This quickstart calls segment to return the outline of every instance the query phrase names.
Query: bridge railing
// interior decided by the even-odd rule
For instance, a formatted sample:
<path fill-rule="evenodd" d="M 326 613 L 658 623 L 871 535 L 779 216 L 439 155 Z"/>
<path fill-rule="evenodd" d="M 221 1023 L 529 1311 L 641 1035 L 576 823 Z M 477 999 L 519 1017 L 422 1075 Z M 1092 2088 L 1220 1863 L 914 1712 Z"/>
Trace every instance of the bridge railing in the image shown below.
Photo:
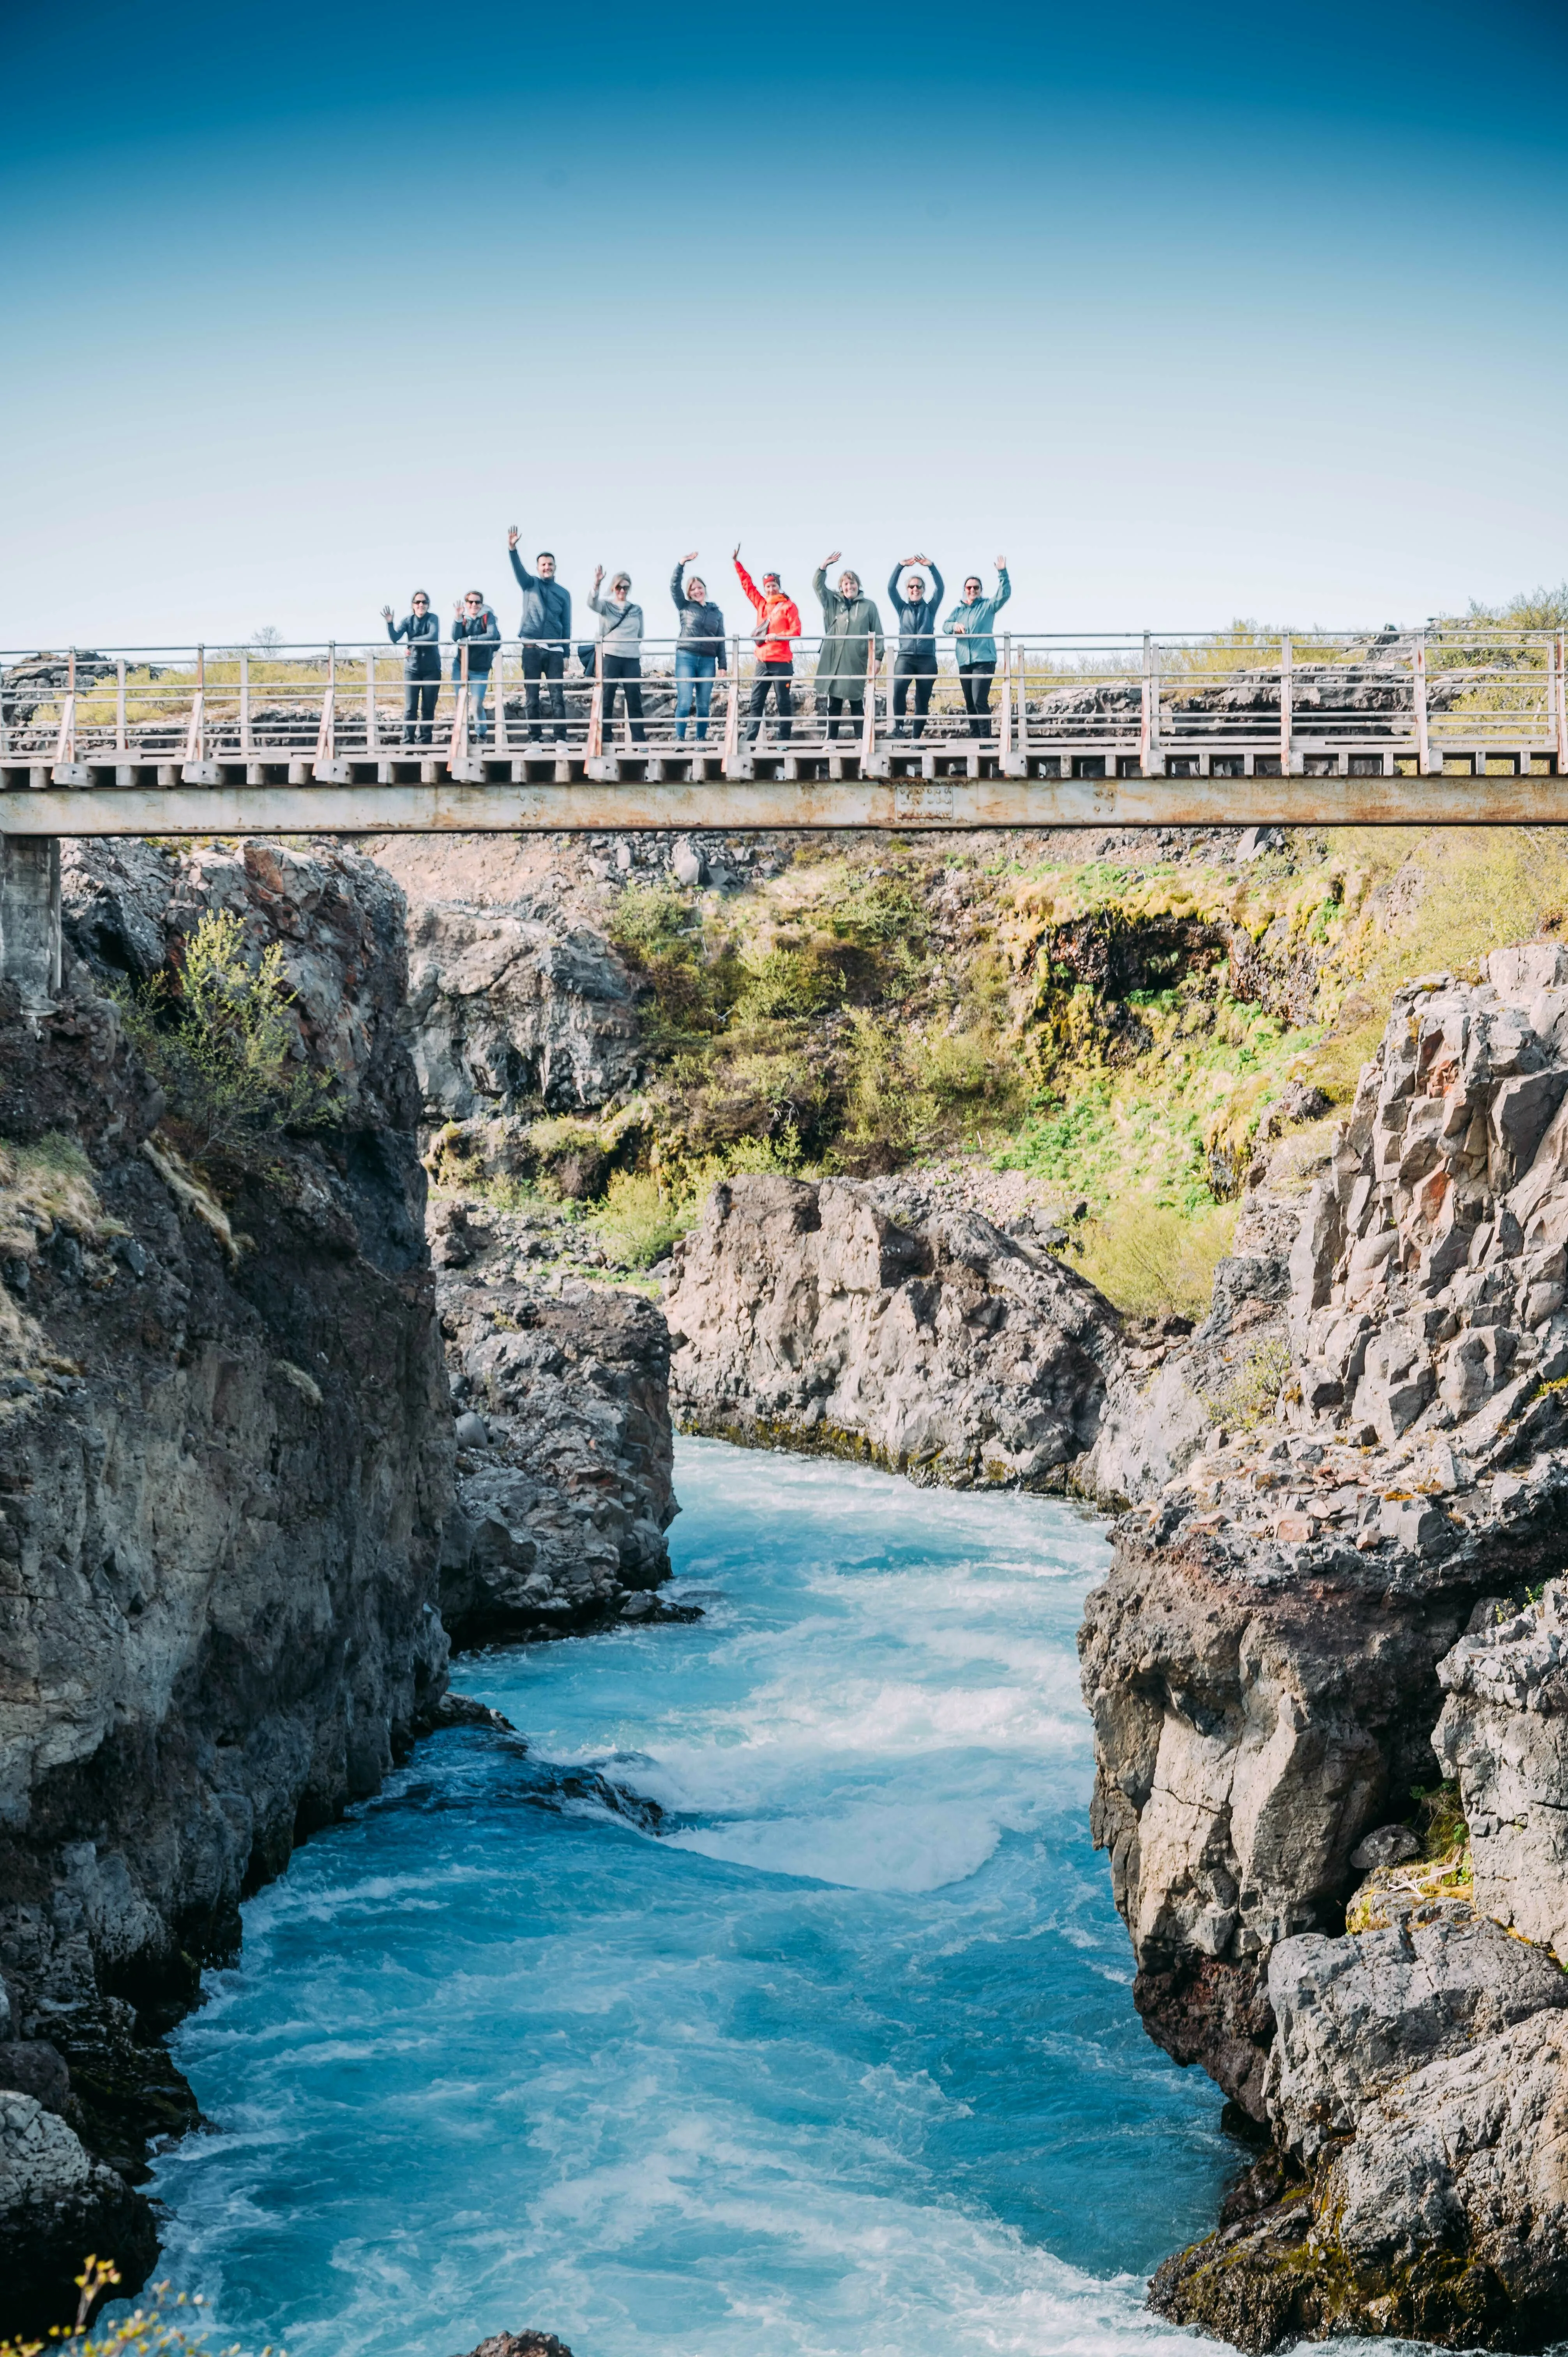
<path fill-rule="evenodd" d="M 593 644 L 550 651 L 503 640 L 483 682 L 467 669 L 472 649 L 440 645 L 440 676 L 409 680 L 401 651 L 383 643 L 0 651 L 0 765 L 101 776 L 140 769 L 297 770 L 331 777 L 366 764 L 435 763 L 470 774 L 494 760 L 560 758 L 591 765 L 702 752 L 726 761 L 819 752 L 873 763 L 960 752 L 1020 774 L 1160 775 L 1568 771 L 1568 656 L 1563 632 L 1451 623 L 1421 630 L 1063 634 L 997 633 L 992 672 L 961 669 L 965 644 L 943 637 L 922 671 L 902 677 L 897 640 L 854 677 L 817 638 L 796 643 L 788 732 L 771 694 L 766 715 L 751 710 L 762 677 L 751 640 L 730 638 L 713 678 L 682 683 L 671 639 L 642 641 L 639 679 L 606 679 Z"/>

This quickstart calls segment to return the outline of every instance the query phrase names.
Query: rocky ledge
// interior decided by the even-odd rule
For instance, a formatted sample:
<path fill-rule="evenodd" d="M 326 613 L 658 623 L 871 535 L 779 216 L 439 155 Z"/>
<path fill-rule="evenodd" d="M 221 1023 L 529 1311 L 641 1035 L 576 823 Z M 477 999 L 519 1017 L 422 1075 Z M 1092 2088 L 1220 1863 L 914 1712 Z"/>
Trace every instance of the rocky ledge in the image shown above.
<path fill-rule="evenodd" d="M 201 1965 L 237 1945 L 240 1898 L 282 1869 L 295 1843 L 376 1786 L 432 1712 L 446 1680 L 446 1641 L 435 1608 L 441 1534 L 452 1491 L 453 1425 L 423 1232 L 424 1177 L 413 1148 L 417 1086 L 396 1029 L 406 977 L 401 896 L 365 859 L 255 844 L 174 859 L 147 845 L 83 845 L 67 863 L 72 953 L 60 1005 L 38 1017 L 0 999 L 0 2331 L 41 2331 L 75 2308 L 71 2279 L 88 2249 L 116 2259 L 128 2290 L 143 2280 L 156 2244 L 141 2179 L 148 2137 L 191 2125 L 196 2107 L 157 2039 L 196 1995 Z M 331 1127 L 271 1137 L 251 1165 L 204 1174 L 183 1157 L 166 1106 L 101 979 L 152 973 L 209 909 L 236 915 L 251 949 L 283 943 L 298 1058 L 336 1079 Z"/>
<path fill-rule="evenodd" d="M 1148 1506 L 1118 1523 L 1112 1576 L 1090 1599 L 1079 1647 L 1098 1750 L 1093 1824 L 1134 1943 L 1137 2005 L 1152 2034 L 1182 2061 L 1199 2061 L 1271 2140 L 1214 2236 L 1161 2270 L 1155 2304 L 1256 2350 L 1342 2331 L 1408 2333 L 1454 2346 L 1541 2347 L 1568 2312 L 1568 2029 L 1562 2000 L 1568 1921 L 1568 1696 L 1559 1570 L 1568 1525 L 1568 954 L 1541 946 L 1493 954 L 1474 986 L 1434 976 L 1405 988 L 1304 1209 L 1289 1264 L 1290 1372 L 1273 1423 L 1212 1435 Z"/>
<path fill-rule="evenodd" d="M 1124 1368 L 1121 1318 L 1094 1288 L 1062 1266 L 1033 1234 L 1006 1235 L 977 1211 L 942 1207 L 913 1179 L 805 1181 L 759 1175 L 733 1178 L 714 1187 L 700 1229 L 677 1250 L 666 1306 L 671 1330 L 671 1401 L 685 1428 L 752 1444 L 773 1442 L 867 1459 L 919 1480 L 1061 1490 L 1099 1434 L 1109 1385 Z"/>
<path fill-rule="evenodd" d="M 454 1645 L 467 1646 L 499 1638 L 558 1636 L 607 1621 L 670 1617 L 655 1592 L 671 1576 L 665 1532 L 676 1514 L 668 1398 L 669 1334 L 660 1309 L 634 1292 L 568 1281 L 550 1290 L 479 1267 L 463 1277 L 442 1276 L 440 1312 L 457 1422 L 457 1485 L 442 1549 L 440 1611 Z"/>

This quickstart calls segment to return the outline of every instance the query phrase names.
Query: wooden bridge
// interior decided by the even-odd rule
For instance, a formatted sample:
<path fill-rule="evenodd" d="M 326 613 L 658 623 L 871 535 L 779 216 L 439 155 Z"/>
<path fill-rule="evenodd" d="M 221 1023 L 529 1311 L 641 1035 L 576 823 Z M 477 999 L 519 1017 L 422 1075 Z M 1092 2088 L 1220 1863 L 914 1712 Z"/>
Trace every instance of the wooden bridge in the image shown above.
<path fill-rule="evenodd" d="M 484 682 L 467 675 L 468 649 L 442 648 L 443 676 L 406 701 L 402 660 L 382 644 L 0 653 L 0 833 L 8 846 L 0 899 L 0 968 L 38 993 L 50 934 L 48 877 L 58 836 L 841 829 L 1559 823 L 1568 813 L 1568 652 L 1563 633 L 1458 622 L 1410 630 L 998 635 L 993 679 L 965 695 L 956 641 L 940 639 L 924 690 L 897 677 L 892 641 L 836 718 L 816 689 L 816 641 L 798 644 L 789 726 L 750 710 L 756 677 L 749 643 L 729 640 L 706 720 L 678 713 L 673 641 L 642 641 L 639 716 L 616 708 L 591 651 L 567 651 L 560 686 L 527 678 L 529 649 L 503 642 Z"/>

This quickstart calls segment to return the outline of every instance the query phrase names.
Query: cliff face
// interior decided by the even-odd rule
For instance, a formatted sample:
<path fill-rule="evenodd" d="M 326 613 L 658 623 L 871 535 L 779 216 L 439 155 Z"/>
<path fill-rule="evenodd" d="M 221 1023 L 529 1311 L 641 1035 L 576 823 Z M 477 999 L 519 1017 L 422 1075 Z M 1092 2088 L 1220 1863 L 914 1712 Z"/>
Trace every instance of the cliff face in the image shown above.
<path fill-rule="evenodd" d="M 1121 1321 L 1109 1304 L 1028 1238 L 1007 1236 L 976 1212 L 942 1209 L 914 1182 L 807 1181 L 749 1176 L 721 1182 L 711 1193 L 701 1229 L 678 1253 L 666 1308 L 673 1329 L 672 1401 L 688 1426 L 727 1437 L 772 1439 L 871 1458 L 919 1480 L 1059 1489 L 1097 1434 L 1109 1378 L 1122 1366 Z"/>
<path fill-rule="evenodd" d="M 553 1293 L 483 1262 L 461 1279 L 443 1278 L 439 1306 L 458 1418 L 457 1489 L 443 1543 L 440 1597 L 442 1618 L 455 1644 L 565 1634 L 614 1619 L 642 1620 L 660 1611 L 655 1591 L 671 1575 L 665 1531 L 676 1513 L 668 1395 L 669 1337 L 659 1308 L 633 1293 L 569 1282 Z"/>
<path fill-rule="evenodd" d="M 123 2213 L 150 2128 L 188 2125 L 194 2109 L 153 2039 L 193 1998 L 201 1964 L 235 1946 L 240 1897 L 282 1869 L 293 1843 L 371 1791 L 431 1712 L 445 1684 L 446 1641 L 435 1608 L 440 1534 L 452 1488 L 452 1423 L 422 1228 L 424 1181 L 413 1146 L 416 1084 L 395 1029 L 405 975 L 400 898 L 365 860 L 252 844 L 242 855 L 91 852 L 75 864 L 77 944 L 103 963 L 145 973 L 206 908 L 231 908 L 252 944 L 285 942 L 300 1054 L 338 1076 L 338 1125 L 308 1140 L 276 1136 L 252 1169 L 228 1171 L 220 1202 L 157 1129 L 164 1103 L 79 961 L 59 1009 L 34 1022 L 0 1006 L 0 1579 L 5 1597 L 0 1683 L 0 1959 L 12 2043 L 0 2047 L 0 2085 L 9 2085 L 0 2159 L 0 2236 L 10 2262 L 5 2328 L 40 2327 L 68 2312 L 70 2272 L 88 2247 L 124 2251 L 128 2279 L 151 2260 L 151 2238 L 100 2202 L 104 2233 L 83 2243 L 81 2140 L 110 2163 Z"/>
<path fill-rule="evenodd" d="M 1551 946 L 1493 954 L 1475 987 L 1437 977 L 1405 988 L 1305 1209 L 1290 1261 L 1291 1372 L 1273 1424 L 1213 1437 L 1144 1512 L 1122 1521 L 1112 1577 L 1090 1600 L 1080 1646 L 1098 1749 L 1094 1820 L 1135 1945 L 1139 2009 L 1160 2043 L 1203 2066 L 1273 2135 L 1278 2165 L 1216 2236 L 1161 2271 L 1157 2304 L 1256 2348 L 1343 2330 L 1414 2333 L 1452 2345 L 1540 2346 L 1568 2301 L 1568 2083 L 1557 1971 L 1568 1919 L 1561 1613 L 1556 1590 L 1509 1618 L 1509 1606 L 1561 1566 L 1568 1519 L 1564 1243 L 1568 1238 L 1568 956 Z M 1418 1799 L 1443 1770 L 1457 1780 L 1461 1823 L 1448 1859 L 1419 1866 Z"/>

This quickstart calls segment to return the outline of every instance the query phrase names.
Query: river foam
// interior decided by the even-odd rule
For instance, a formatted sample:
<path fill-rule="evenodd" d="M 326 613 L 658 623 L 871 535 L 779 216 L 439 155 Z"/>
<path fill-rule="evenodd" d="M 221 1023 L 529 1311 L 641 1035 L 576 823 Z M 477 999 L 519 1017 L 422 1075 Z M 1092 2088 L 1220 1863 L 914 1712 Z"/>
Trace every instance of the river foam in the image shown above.
<path fill-rule="evenodd" d="M 172 2211 L 165 2270 L 211 2298 L 225 2337 L 285 2341 L 297 2357 L 446 2357 L 500 2327 L 551 2329 L 595 2357 L 905 2357 L 937 2341 L 947 2353 L 1191 2352 L 1143 2311 L 1143 2276 L 1163 2255 L 1208 2225 L 1234 2153 L 1219 2134 L 1217 2093 L 1154 2050 L 1132 2013 L 1130 1953 L 1085 1829 L 1091 1759 L 1073 1646 L 1081 1598 L 1106 1559 L 1100 1527 L 1054 1501 L 921 1491 L 867 1470 L 682 1442 L 673 1549 L 682 1590 L 704 1602 L 704 1620 L 467 1657 L 456 1680 L 526 1730 L 530 1750 L 467 1728 L 435 1737 L 377 1799 L 298 1853 L 285 1878 L 246 1905 L 245 1952 L 175 2041 L 213 2127 L 163 2158 L 156 2189 Z M 657 1833 L 617 1805 L 618 1792 L 659 1803 Z"/>

